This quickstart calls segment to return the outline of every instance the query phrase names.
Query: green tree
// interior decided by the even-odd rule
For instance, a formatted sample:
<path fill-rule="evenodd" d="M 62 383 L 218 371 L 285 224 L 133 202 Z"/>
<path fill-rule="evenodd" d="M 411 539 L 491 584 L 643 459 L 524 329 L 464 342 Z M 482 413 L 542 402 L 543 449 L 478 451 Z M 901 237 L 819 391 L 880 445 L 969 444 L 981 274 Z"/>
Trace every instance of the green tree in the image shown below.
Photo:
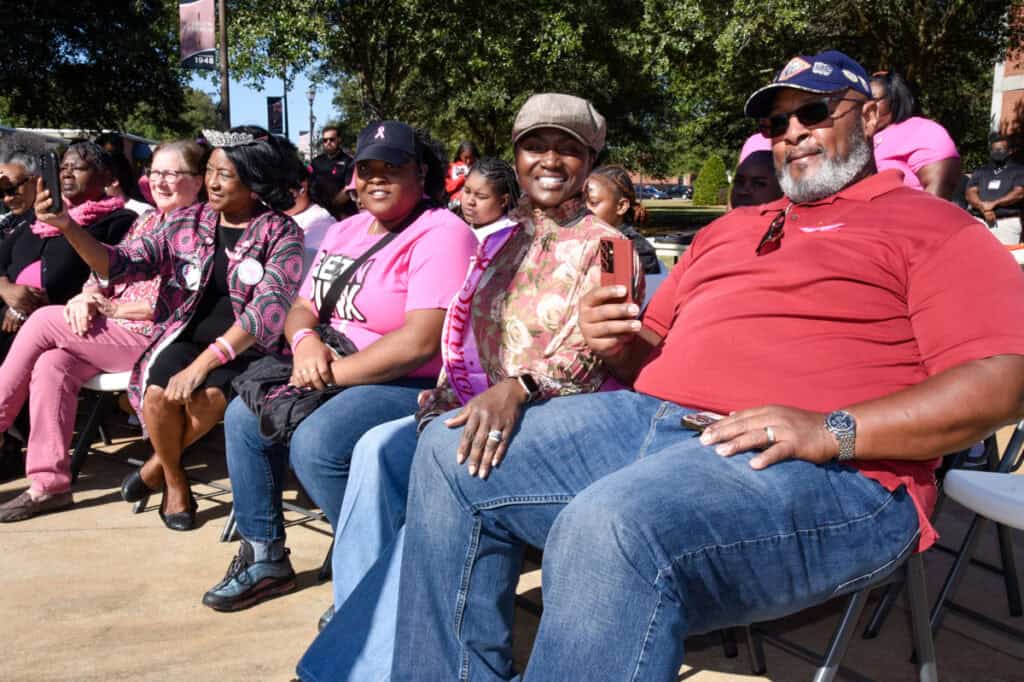
<path fill-rule="evenodd" d="M 0 14 L 3 38 L 0 42 L 0 89 L 6 100 L 6 115 L 13 122 L 39 127 L 124 128 L 127 120 L 141 104 L 148 105 L 157 125 L 172 121 L 182 114 L 184 73 L 178 67 L 177 4 L 159 0 L 122 0 L 106 3 L 69 3 L 58 0 L 29 0 Z"/>
<path fill-rule="evenodd" d="M 728 180 L 725 165 L 721 157 L 713 154 L 707 158 L 694 183 L 693 206 L 707 206 L 721 204 L 722 193 L 728 188 Z"/>
<path fill-rule="evenodd" d="M 172 121 L 157 122 L 161 119 L 155 113 L 151 105 L 145 102 L 140 103 L 135 111 L 126 119 L 124 130 L 154 140 L 164 140 L 176 138 L 195 137 L 204 128 L 218 128 L 220 118 L 215 102 L 204 92 L 188 87 L 184 91 L 184 104 L 182 114 Z"/>

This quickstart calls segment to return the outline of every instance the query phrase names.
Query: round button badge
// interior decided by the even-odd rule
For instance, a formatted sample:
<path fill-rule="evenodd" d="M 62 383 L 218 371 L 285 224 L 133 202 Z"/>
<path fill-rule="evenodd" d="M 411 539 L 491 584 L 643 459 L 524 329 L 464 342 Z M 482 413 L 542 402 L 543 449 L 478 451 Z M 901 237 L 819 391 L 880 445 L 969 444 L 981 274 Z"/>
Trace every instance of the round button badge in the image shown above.
<path fill-rule="evenodd" d="M 240 281 L 245 284 L 251 286 L 258 284 L 262 280 L 264 273 L 264 268 L 259 262 L 253 258 L 246 258 L 238 265 L 238 276 Z"/>

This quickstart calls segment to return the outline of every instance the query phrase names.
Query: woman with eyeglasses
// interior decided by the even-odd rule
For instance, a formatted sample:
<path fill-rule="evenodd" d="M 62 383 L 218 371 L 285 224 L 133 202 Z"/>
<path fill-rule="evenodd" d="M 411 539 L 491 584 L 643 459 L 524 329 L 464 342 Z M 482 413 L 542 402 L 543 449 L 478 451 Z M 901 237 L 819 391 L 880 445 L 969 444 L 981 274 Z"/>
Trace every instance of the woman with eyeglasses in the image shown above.
<path fill-rule="evenodd" d="M 0 370 L 0 434 L 7 428 L 28 401 L 32 426 L 26 456 L 26 469 L 31 486 L 19 496 L 0 506 L 0 522 L 22 521 L 42 513 L 60 510 L 72 505 L 70 462 L 68 451 L 73 431 L 78 393 L 83 383 L 98 373 L 129 371 L 149 344 L 153 328 L 154 307 L 161 280 L 159 276 L 104 288 L 93 280 L 64 306 L 54 305 L 41 308 L 24 324 Z M 196 203 L 202 184 L 200 171 L 204 152 L 196 143 L 183 141 L 164 143 L 156 148 L 150 175 L 157 209 L 137 218 L 123 243 L 151 236 L 170 212 Z"/>
<path fill-rule="evenodd" d="M 0 298 L 4 303 L 0 323 L 0 362 L 5 358 L 16 334 L 32 313 L 46 304 L 63 304 L 79 292 L 89 275 L 89 267 L 56 228 L 36 218 L 24 223 L 0 244 Z M 137 215 L 125 209 L 123 199 L 106 196 L 104 188 L 111 182 L 113 170 L 109 154 L 92 142 L 80 142 L 71 145 L 63 156 L 59 176 L 62 194 L 67 204 L 67 212 L 96 240 L 112 245 L 122 240 Z M 38 175 L 38 156 L 23 150 L 9 152 L 0 172 L 11 186 L 17 184 L 21 192 L 10 199 L 20 207 L 34 191 L 23 189 L 29 184 L 34 184 Z"/>
<path fill-rule="evenodd" d="M 248 128 L 234 128 L 229 132 L 203 131 L 214 148 L 205 166 L 206 202 L 176 210 L 152 233 L 113 248 L 98 243 L 64 213 L 52 215 L 50 194 L 42 190 L 36 200 L 36 215 L 61 230 L 94 271 L 112 283 L 126 283 L 160 276 L 161 283 L 153 313 L 153 329 L 147 349 L 134 364 L 128 395 L 152 443 L 154 456 L 122 482 L 122 497 L 131 503 L 163 489 L 160 516 L 167 527 L 178 532 L 192 529 L 197 505 L 181 462 L 184 448 L 201 438 L 220 421 L 231 395 L 231 381 L 262 353 L 278 349 L 287 312 L 298 287 L 303 261 L 302 232 L 283 211 L 293 206 L 291 168 L 288 149 L 277 140 Z M 190 174 L 173 180 L 169 170 L 150 174 L 155 198 L 172 189 L 171 183 L 198 177 Z"/>
<path fill-rule="evenodd" d="M 960 180 L 961 161 L 954 142 L 944 127 L 935 121 L 919 116 L 919 109 L 910 85 L 898 73 L 886 71 L 875 72 L 870 82 L 873 99 L 878 103 L 878 126 L 873 138 L 875 162 L 879 172 L 893 168 L 903 171 L 903 184 L 916 189 L 920 189 L 945 199 L 950 199 Z"/>

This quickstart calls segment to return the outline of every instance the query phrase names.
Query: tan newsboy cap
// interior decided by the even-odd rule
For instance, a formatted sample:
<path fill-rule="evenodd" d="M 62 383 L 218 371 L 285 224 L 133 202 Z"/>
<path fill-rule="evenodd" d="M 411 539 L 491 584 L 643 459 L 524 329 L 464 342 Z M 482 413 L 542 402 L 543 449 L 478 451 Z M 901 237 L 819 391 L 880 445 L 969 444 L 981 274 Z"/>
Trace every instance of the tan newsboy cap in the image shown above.
<path fill-rule="evenodd" d="M 605 119 L 588 100 L 570 95 L 558 93 L 543 93 L 533 95 L 526 101 L 517 114 L 512 131 L 513 144 L 517 143 L 525 134 L 540 128 L 555 128 L 566 132 L 598 153 L 604 146 L 607 128 Z"/>

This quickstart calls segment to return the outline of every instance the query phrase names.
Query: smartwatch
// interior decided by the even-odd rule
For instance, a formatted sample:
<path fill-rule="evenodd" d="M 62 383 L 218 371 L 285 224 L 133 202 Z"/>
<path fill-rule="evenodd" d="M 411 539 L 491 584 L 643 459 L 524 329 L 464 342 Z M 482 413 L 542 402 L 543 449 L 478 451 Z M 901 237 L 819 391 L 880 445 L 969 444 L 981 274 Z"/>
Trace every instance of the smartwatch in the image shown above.
<path fill-rule="evenodd" d="M 526 402 L 528 403 L 536 401 L 540 396 L 540 389 L 539 385 L 531 375 L 527 374 L 522 374 L 514 377 L 527 394 Z"/>

